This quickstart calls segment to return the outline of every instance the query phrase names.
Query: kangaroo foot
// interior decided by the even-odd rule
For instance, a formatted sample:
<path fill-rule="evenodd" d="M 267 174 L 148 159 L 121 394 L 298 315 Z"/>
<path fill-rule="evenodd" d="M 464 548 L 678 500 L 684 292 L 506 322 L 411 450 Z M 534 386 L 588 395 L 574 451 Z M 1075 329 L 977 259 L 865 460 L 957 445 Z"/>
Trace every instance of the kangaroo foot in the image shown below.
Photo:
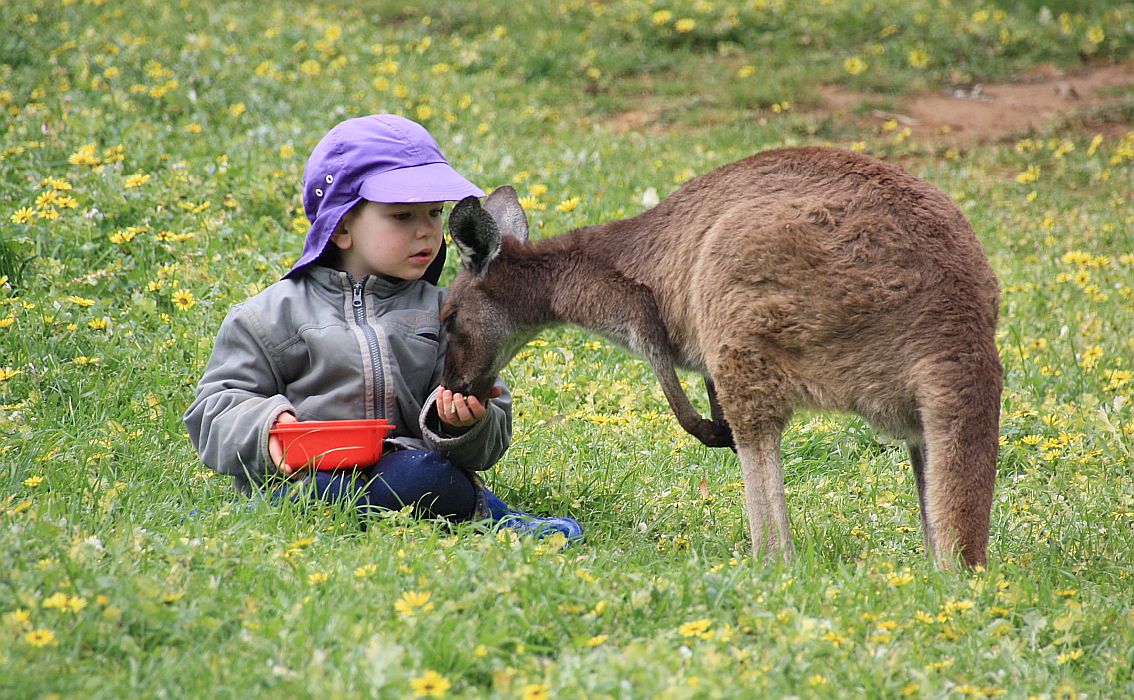
<path fill-rule="evenodd" d="M 726 422 L 717 422 L 702 418 L 689 432 L 708 447 L 727 447 L 735 450 L 735 444 L 731 430 Z"/>

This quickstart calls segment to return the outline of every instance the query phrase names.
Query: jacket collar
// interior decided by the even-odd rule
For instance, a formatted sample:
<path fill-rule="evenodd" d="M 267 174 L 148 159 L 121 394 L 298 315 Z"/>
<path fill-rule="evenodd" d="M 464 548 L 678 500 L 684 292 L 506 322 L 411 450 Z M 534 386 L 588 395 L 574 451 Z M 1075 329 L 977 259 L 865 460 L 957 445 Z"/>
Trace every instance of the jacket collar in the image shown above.
<path fill-rule="evenodd" d="M 387 298 L 400 293 L 419 280 L 395 280 L 376 275 L 370 275 L 358 280 L 352 278 L 347 272 L 320 265 L 312 265 L 306 272 L 317 284 L 333 290 L 340 291 L 352 288 L 355 283 L 359 282 L 363 283 L 365 292 L 381 298 Z"/>

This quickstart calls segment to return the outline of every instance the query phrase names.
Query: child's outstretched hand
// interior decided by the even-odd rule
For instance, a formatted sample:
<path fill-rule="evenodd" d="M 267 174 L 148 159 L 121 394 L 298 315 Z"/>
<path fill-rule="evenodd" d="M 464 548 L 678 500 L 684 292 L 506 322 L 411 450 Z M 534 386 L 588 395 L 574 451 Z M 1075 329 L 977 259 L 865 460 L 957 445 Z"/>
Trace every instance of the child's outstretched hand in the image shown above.
<path fill-rule="evenodd" d="M 269 455 L 272 461 L 283 476 L 290 477 L 295 471 L 284 462 L 284 452 L 278 436 L 272 435 L 269 439 L 268 447 L 269 451 Z M 289 412 L 283 412 L 277 417 L 276 424 L 298 422 L 297 416 Z"/>
<path fill-rule="evenodd" d="M 437 395 L 437 407 L 439 418 L 445 426 L 457 428 L 466 428 L 475 424 L 487 414 L 487 406 L 474 396 L 465 396 L 461 394 L 452 392 L 444 387 L 439 387 Z M 495 398 L 502 393 L 500 387 L 493 387 L 488 398 Z"/>

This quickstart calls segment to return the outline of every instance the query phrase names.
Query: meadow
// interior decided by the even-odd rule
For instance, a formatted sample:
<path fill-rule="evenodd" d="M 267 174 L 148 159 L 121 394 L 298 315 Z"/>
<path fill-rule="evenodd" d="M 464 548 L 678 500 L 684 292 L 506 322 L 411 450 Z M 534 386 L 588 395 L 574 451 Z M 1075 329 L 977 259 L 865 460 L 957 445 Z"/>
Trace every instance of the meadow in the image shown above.
<path fill-rule="evenodd" d="M 678 0 L 256 3 L 66 0 L 0 4 L 0 503 L 0 697 L 640 698 L 867 697 L 1117 698 L 1134 696 L 1134 206 L 1134 90 L 1114 89 L 1106 103 L 993 139 L 935 138 L 890 117 L 910 95 L 1013 79 L 1034 71 L 1129 63 L 1134 52 L 1134 3 L 1112 1 L 823 0 Z M 849 147 L 899 164 L 949 193 L 970 218 L 1003 285 L 999 345 L 1007 373 L 989 566 L 976 572 L 942 572 L 926 561 L 906 450 L 851 416 L 800 413 L 785 436 L 785 478 L 798 556 L 785 567 L 750 559 L 738 465 L 731 451 L 705 449 L 680 430 L 645 362 L 571 327 L 544 332 L 504 372 L 516 400 L 515 443 L 486 479 L 507 501 L 539 514 L 571 514 L 586 528 L 585 544 L 511 538 L 470 524 L 419 522 L 393 511 L 361 531 L 354 513 L 247 501 L 199 462 L 180 423 L 226 309 L 277 280 L 299 253 L 306 228 L 299 191 L 304 158 L 339 119 L 374 112 L 404 113 L 430 128 L 455 167 L 483 187 L 515 185 L 538 237 L 637 213 L 693 176 L 762 149 L 801 144 Z M 824 109 L 822 88 L 833 85 L 862 96 L 844 113 Z M 685 377 L 691 397 L 707 412 L 699 377 Z"/>

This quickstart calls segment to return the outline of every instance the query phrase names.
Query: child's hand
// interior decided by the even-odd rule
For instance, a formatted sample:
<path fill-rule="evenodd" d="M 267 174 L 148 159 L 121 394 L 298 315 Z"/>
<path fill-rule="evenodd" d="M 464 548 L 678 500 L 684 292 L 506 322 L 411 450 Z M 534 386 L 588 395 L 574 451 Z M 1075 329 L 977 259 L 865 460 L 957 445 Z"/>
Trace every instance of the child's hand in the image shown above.
<path fill-rule="evenodd" d="M 286 477 L 290 478 L 295 471 L 284 462 L 284 452 L 282 446 L 278 437 L 274 435 L 270 436 L 268 445 L 270 458 L 280 472 Z M 289 412 L 283 412 L 277 417 L 276 424 L 298 422 L 297 416 Z"/>
<path fill-rule="evenodd" d="M 437 397 L 437 407 L 439 418 L 445 426 L 459 428 L 466 428 L 475 424 L 487 414 L 487 406 L 474 396 L 466 397 L 459 393 L 455 394 L 444 387 L 439 387 Z M 501 388 L 493 387 L 488 398 L 495 398 L 501 394 Z"/>

